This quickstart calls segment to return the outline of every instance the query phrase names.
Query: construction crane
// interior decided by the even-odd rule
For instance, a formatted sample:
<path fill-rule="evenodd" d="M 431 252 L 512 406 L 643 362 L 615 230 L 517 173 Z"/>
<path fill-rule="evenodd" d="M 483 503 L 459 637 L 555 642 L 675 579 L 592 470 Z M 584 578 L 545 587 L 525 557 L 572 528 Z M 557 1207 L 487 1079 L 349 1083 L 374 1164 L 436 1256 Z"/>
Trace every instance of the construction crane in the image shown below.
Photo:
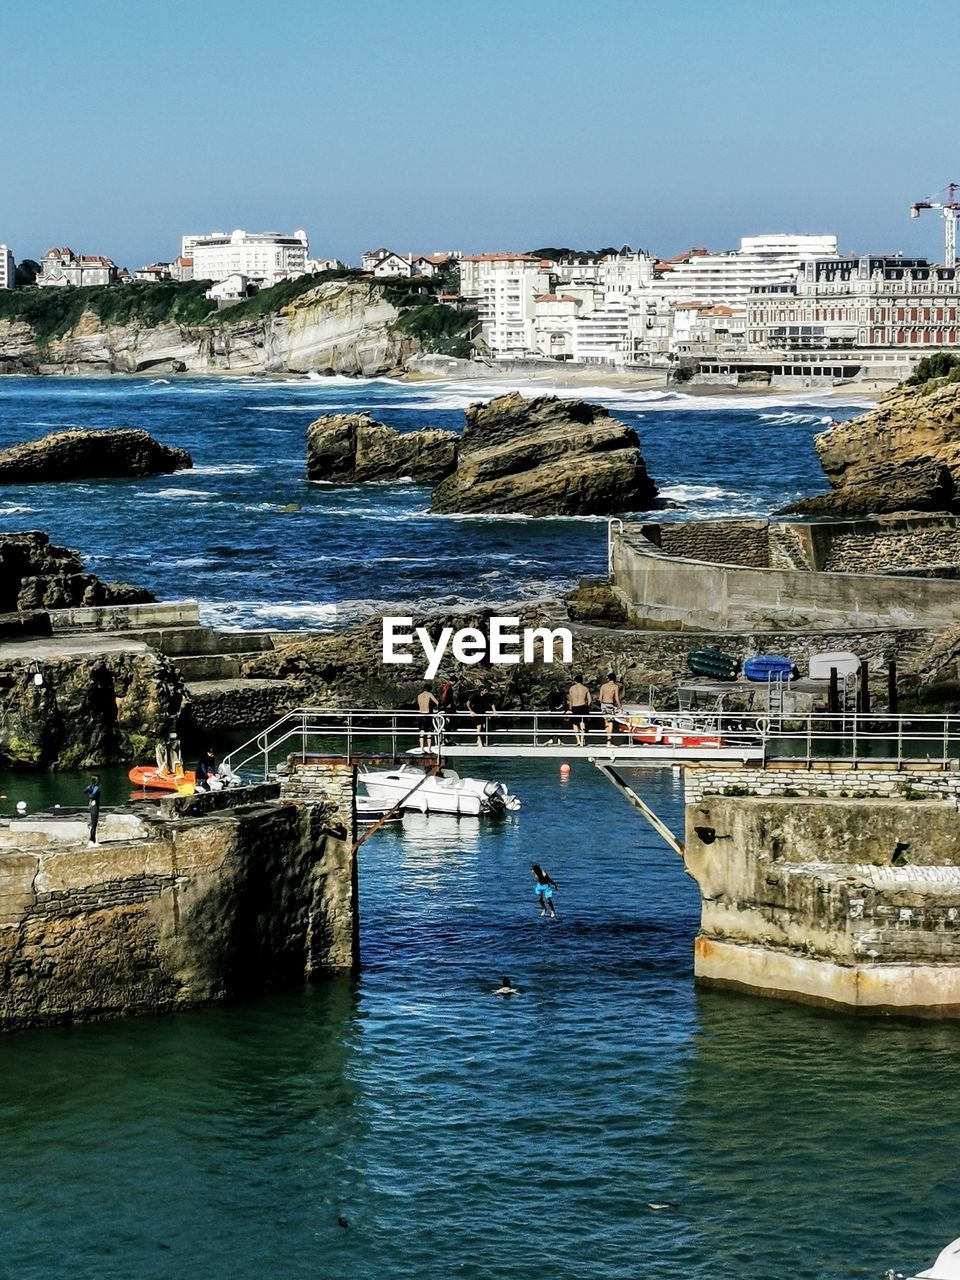
<path fill-rule="evenodd" d="M 960 184 L 950 182 L 945 189 L 947 201 L 924 200 L 910 205 L 910 216 L 917 219 L 923 209 L 941 210 L 944 220 L 945 242 L 945 250 L 944 265 L 952 268 L 956 263 L 956 224 L 960 214 L 960 203 L 956 198 L 957 191 L 960 190 Z"/>

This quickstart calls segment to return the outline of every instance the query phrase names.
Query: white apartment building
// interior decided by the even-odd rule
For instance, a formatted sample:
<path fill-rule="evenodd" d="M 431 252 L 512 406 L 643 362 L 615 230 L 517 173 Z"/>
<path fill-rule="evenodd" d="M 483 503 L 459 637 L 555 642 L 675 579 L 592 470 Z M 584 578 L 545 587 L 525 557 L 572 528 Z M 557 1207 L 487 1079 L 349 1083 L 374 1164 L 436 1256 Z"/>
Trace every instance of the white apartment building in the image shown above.
<path fill-rule="evenodd" d="M 460 261 L 460 295 L 467 303 L 477 308 L 483 341 L 496 357 L 538 354 L 534 329 L 537 296 L 551 294 L 551 263 L 526 254 L 495 253 L 464 256 Z"/>
<path fill-rule="evenodd" d="M 15 289 L 15 262 L 13 252 L 4 244 L 0 244 L 0 289 Z"/>
<path fill-rule="evenodd" d="M 216 232 L 204 235 L 183 235 L 181 243 L 181 259 L 192 259 L 194 279 L 217 282 L 235 274 L 269 285 L 283 279 L 294 278 L 305 274 L 308 255 L 308 240 L 305 230 L 299 229 L 288 235 L 275 232 L 250 233 L 240 228 L 230 233 Z"/>
<path fill-rule="evenodd" d="M 803 263 L 817 258 L 835 257 L 838 251 L 836 235 L 797 235 L 776 233 L 741 238 L 739 250 L 713 254 L 703 249 L 695 249 L 657 264 L 658 286 L 666 296 L 678 302 L 692 301 L 744 306 L 750 293 L 762 287 L 795 281 Z"/>

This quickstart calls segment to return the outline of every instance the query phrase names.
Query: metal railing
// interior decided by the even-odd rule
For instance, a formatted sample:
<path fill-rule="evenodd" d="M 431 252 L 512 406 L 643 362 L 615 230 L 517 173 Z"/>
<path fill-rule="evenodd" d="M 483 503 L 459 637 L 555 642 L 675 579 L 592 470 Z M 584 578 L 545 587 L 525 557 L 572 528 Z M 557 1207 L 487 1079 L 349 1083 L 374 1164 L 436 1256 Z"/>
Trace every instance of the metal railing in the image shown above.
<path fill-rule="evenodd" d="M 960 715 L 886 715 L 882 713 L 828 713 L 759 715 L 695 711 L 635 713 L 615 717 L 609 743 L 604 714 L 597 709 L 573 720 L 569 712 L 511 710 L 479 716 L 466 711 L 430 717 L 429 726 L 414 710 L 305 707 L 293 710 L 226 756 L 222 764 L 241 776 L 269 778 L 291 754 L 302 759 L 424 757 L 606 757 L 626 765 L 694 763 L 716 760 L 747 762 L 791 761 L 811 767 L 830 760 L 861 769 L 874 764 L 926 764 L 939 769 L 957 769 L 960 756 Z"/>

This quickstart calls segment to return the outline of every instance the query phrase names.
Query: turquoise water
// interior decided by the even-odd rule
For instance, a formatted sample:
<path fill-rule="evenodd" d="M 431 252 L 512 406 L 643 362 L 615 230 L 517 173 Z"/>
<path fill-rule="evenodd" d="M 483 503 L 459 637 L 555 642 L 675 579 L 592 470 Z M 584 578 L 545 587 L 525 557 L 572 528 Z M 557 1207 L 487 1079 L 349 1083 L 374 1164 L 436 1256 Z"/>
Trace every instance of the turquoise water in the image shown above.
<path fill-rule="evenodd" d="M 363 974 L 226 1008 L 0 1037 L 0 1167 L 1 1275 L 26 1280 L 54 1277 L 297 1277 L 338 1280 L 447 1276 L 520 1280 L 640 1277 L 757 1280 L 880 1277 L 887 1266 L 924 1266 L 958 1230 L 959 1027 L 856 1020 L 752 998 L 694 990 L 691 965 L 699 896 L 677 860 L 605 781 L 580 762 L 563 784 L 553 763 L 517 762 L 504 774 L 524 798 L 522 812 L 499 823 L 414 816 L 368 840 L 361 853 Z M 679 778 L 666 769 L 641 775 L 646 797 L 679 831 L 682 803 Z M 539 920 L 528 865 L 543 862 L 559 883 L 557 922 Z M 522 993 L 506 1002 L 490 994 L 506 973 Z"/>

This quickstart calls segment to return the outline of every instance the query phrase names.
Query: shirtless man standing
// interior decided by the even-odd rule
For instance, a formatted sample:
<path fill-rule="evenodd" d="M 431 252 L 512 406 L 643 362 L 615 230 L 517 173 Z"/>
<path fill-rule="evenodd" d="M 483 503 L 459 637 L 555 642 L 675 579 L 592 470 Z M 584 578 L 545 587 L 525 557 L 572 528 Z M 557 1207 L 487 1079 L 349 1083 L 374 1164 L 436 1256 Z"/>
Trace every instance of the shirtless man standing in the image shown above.
<path fill-rule="evenodd" d="M 420 747 L 421 751 L 428 751 L 432 748 L 433 734 L 433 711 L 439 707 L 439 703 L 429 684 L 425 684 L 417 696 L 417 707 L 420 714 L 418 718 Z"/>
<path fill-rule="evenodd" d="M 604 724 L 608 746 L 612 746 L 612 737 L 614 721 L 614 716 L 621 711 L 621 704 L 620 691 L 613 672 L 609 672 L 605 681 L 600 687 L 599 696 L 601 711 L 604 717 Z"/>
<path fill-rule="evenodd" d="M 586 722 L 592 698 L 589 688 L 585 684 L 581 673 L 574 676 L 574 683 L 569 687 L 567 702 L 572 727 L 576 737 L 576 745 L 580 747 L 585 745 Z"/>

